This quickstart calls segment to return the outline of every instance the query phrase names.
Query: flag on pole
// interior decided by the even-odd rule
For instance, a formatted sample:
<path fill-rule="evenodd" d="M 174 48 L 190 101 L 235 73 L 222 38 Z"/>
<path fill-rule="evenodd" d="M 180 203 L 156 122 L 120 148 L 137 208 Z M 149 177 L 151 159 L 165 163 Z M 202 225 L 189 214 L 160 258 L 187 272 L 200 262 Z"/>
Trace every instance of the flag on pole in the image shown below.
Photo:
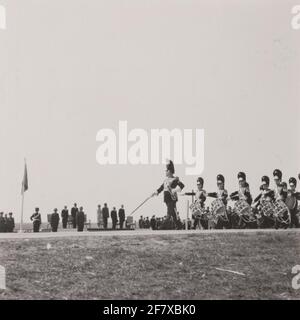
<path fill-rule="evenodd" d="M 24 194 L 24 192 L 28 190 L 28 181 L 27 166 L 25 162 L 24 174 L 22 184 L 22 194 Z"/>

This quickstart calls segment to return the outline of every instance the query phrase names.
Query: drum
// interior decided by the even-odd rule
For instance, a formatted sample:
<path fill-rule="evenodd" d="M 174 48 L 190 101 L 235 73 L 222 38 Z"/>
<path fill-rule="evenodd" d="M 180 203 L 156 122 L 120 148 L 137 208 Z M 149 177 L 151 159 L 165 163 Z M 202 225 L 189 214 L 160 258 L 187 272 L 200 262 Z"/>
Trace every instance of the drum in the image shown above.
<path fill-rule="evenodd" d="M 282 224 L 286 225 L 286 226 L 290 224 L 290 213 L 289 209 L 285 203 L 281 200 L 277 200 L 274 204 L 274 213 L 276 217 L 276 220 Z"/>
<path fill-rule="evenodd" d="M 214 215 L 222 215 L 226 212 L 226 208 L 222 200 L 221 199 L 217 199 L 213 201 L 212 200 L 211 206 L 211 210 Z"/>
<path fill-rule="evenodd" d="M 288 195 L 286 199 L 286 203 L 285 201 L 287 207 L 288 207 L 289 210 L 293 210 L 297 208 L 297 201 L 296 197 L 289 195 Z"/>
<path fill-rule="evenodd" d="M 239 215 L 249 215 L 251 212 L 251 208 L 249 204 L 244 200 L 240 200 L 236 202 L 234 206 L 234 211 Z"/>
<path fill-rule="evenodd" d="M 257 218 L 253 213 L 251 209 L 251 206 L 244 200 L 240 200 L 236 202 L 234 206 L 234 211 L 241 217 L 242 221 L 247 224 L 249 223 L 253 223 L 257 221 Z"/>
<path fill-rule="evenodd" d="M 228 221 L 228 215 L 227 217 L 226 207 L 221 199 L 217 199 L 213 201 L 212 200 L 211 206 L 212 218 L 215 223 L 217 223 L 220 218 L 221 220 L 219 221 Z"/>
<path fill-rule="evenodd" d="M 273 203 L 269 201 L 263 200 L 260 205 L 261 206 L 261 210 L 263 215 L 268 217 L 272 217 L 274 213 L 274 207 Z"/>
<path fill-rule="evenodd" d="M 196 201 L 190 205 L 190 208 L 192 212 L 192 214 L 195 218 L 199 218 L 205 213 L 205 209 L 204 209 L 199 201 Z"/>

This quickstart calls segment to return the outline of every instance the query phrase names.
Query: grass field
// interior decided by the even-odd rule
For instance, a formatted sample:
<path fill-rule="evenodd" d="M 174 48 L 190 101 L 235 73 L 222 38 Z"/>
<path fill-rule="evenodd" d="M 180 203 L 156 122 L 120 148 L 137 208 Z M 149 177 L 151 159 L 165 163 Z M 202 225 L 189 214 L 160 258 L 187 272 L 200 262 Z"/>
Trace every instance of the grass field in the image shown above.
<path fill-rule="evenodd" d="M 294 290 L 291 285 L 292 275 L 291 270 L 294 265 L 300 264 L 300 233 L 287 232 L 261 233 L 166 235 L 160 235 L 109 237 L 81 237 L 42 239 L 21 239 L 0 240 L 0 264 L 6 268 L 7 276 L 7 289 L 0 291 L 0 299 L 300 299 L 300 290 Z M 220 268 L 241 272 L 245 275 L 231 273 L 215 269 Z"/>

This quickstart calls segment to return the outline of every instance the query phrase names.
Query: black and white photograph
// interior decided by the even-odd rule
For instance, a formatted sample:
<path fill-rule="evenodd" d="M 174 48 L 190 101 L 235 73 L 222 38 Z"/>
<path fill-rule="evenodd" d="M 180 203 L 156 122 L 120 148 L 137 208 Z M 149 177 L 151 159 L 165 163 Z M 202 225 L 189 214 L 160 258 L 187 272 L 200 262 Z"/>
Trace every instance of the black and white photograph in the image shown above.
<path fill-rule="evenodd" d="M 141 316 L 198 315 L 196 301 L 219 300 L 300 300 L 300 0 L 0 0 L 0 300 L 9 301 L 31 300 L 106 301 L 106 307 L 99 308 L 98 319 L 111 319 L 116 316 L 131 318 Z M 126 306 L 126 302 L 149 301 L 144 308 Z M 174 300 L 182 302 L 177 305 L 167 303 Z M 123 301 L 122 308 L 113 302 Z"/>

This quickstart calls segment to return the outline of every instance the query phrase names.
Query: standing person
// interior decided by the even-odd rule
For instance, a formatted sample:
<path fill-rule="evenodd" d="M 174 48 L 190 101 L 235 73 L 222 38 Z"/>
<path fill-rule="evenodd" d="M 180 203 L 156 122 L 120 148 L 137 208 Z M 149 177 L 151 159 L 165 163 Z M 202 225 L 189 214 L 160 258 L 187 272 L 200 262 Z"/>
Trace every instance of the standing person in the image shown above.
<path fill-rule="evenodd" d="M 275 185 L 274 190 L 274 195 L 275 201 L 280 200 L 284 201 L 286 200 L 287 192 L 284 187 L 285 183 L 282 182 L 282 173 L 279 169 L 275 169 L 273 172 L 273 177 Z"/>
<path fill-rule="evenodd" d="M 150 226 L 152 230 L 156 230 L 157 228 L 157 223 L 155 215 L 153 215 L 150 221 Z"/>
<path fill-rule="evenodd" d="M 67 206 L 64 206 L 64 208 L 61 213 L 62 223 L 63 230 L 64 229 L 68 228 L 67 227 L 68 220 L 69 214 L 69 210 L 68 212 Z"/>
<path fill-rule="evenodd" d="M 274 195 L 275 201 L 281 199 L 281 190 L 280 186 L 282 179 L 282 173 L 279 169 L 275 169 L 273 172 L 273 179 L 275 184 L 274 189 Z"/>
<path fill-rule="evenodd" d="M 195 197 L 195 201 L 197 204 L 198 202 L 200 206 L 204 211 L 205 205 L 205 203 L 207 195 L 205 190 L 203 189 L 204 185 L 204 179 L 201 177 L 200 176 L 197 180 L 197 191 Z M 194 214 L 194 222 L 193 229 L 196 229 L 199 224 L 200 223 L 203 228 L 204 229 L 208 229 L 208 219 L 205 218 L 205 215 L 201 214 L 201 216 L 198 216 Z"/>
<path fill-rule="evenodd" d="M 142 229 L 144 228 L 144 221 L 143 216 L 140 216 L 140 218 L 138 222 L 139 228 Z"/>
<path fill-rule="evenodd" d="M 298 211 L 298 200 L 300 200 L 300 192 L 296 192 L 297 180 L 293 177 L 292 176 L 289 180 L 289 184 L 290 188 L 287 193 L 286 204 L 288 207 L 290 211 L 291 219 L 291 227 L 299 228 L 300 226 L 299 219 L 297 215 Z"/>
<path fill-rule="evenodd" d="M 41 215 L 39 211 L 39 208 L 35 208 L 35 212 L 33 214 L 30 218 L 31 221 L 33 221 L 33 232 L 39 232 L 41 223 Z"/>
<path fill-rule="evenodd" d="M 224 212 L 220 215 L 216 217 L 216 226 L 215 224 L 216 229 L 223 229 L 223 227 L 227 228 L 231 228 L 232 226 L 233 218 L 229 213 L 228 215 L 227 206 L 228 191 L 225 188 L 225 178 L 222 174 L 218 174 L 220 175 L 217 175 L 217 192 L 208 193 L 208 196 L 211 197 L 218 199 L 222 201 L 224 205 Z M 215 213 L 214 211 L 213 214 Z"/>
<path fill-rule="evenodd" d="M 84 228 L 85 216 L 83 209 L 83 207 L 80 207 L 79 211 L 77 211 L 76 218 L 77 231 L 80 232 L 82 232 Z"/>
<path fill-rule="evenodd" d="M 274 191 L 269 188 L 270 180 L 268 176 L 263 176 L 261 179 L 260 193 L 254 200 L 254 207 L 260 214 L 261 218 L 259 218 L 259 227 L 262 228 L 270 228 L 274 227 L 275 221 L 274 212 L 271 212 L 271 210 L 267 210 L 270 211 L 265 213 L 262 211 L 267 211 L 263 208 L 271 204 L 274 200 Z"/>
<path fill-rule="evenodd" d="M 225 179 L 223 175 L 222 174 L 218 174 L 220 175 L 217 175 L 217 188 L 218 188 L 217 192 L 207 193 L 208 197 L 212 197 L 217 199 L 221 199 L 226 207 L 227 205 L 228 192 L 225 188 Z"/>
<path fill-rule="evenodd" d="M 97 214 L 97 225 L 99 229 L 103 223 L 102 212 L 101 205 L 98 205 Z"/>
<path fill-rule="evenodd" d="M 10 212 L 9 215 L 7 225 L 7 232 L 11 232 L 10 233 L 14 232 L 15 224 L 15 223 L 12 212 Z"/>
<path fill-rule="evenodd" d="M 121 207 L 118 212 L 119 219 L 120 225 L 120 229 L 123 229 L 124 224 L 125 220 L 125 214 L 124 205 L 121 205 Z"/>
<path fill-rule="evenodd" d="M 275 209 L 275 229 L 282 228 L 286 229 L 290 224 L 290 215 L 288 207 L 287 206 L 285 211 L 279 214 L 276 212 L 276 208 L 281 205 L 286 204 L 287 196 L 288 195 L 287 184 L 284 182 L 282 182 L 282 171 L 276 168 L 273 172 L 273 177 L 275 185 L 274 190 L 274 195 L 275 199 L 274 203 Z"/>
<path fill-rule="evenodd" d="M 109 208 L 107 207 L 107 203 L 105 203 L 103 208 L 102 209 L 102 213 L 103 223 L 104 229 L 107 229 L 108 224 L 109 212 Z"/>
<path fill-rule="evenodd" d="M 268 201 L 273 202 L 274 200 L 274 195 L 275 197 L 274 191 L 269 188 L 270 182 L 270 180 L 268 176 L 263 176 L 261 179 L 262 185 L 261 183 L 260 189 L 260 193 L 254 200 L 254 204 L 258 205 L 260 203 L 264 201 Z"/>
<path fill-rule="evenodd" d="M 115 207 L 113 207 L 113 210 L 111 212 L 112 225 L 112 229 L 114 230 L 116 229 L 117 221 L 117 212 Z"/>
<path fill-rule="evenodd" d="M 145 227 L 146 229 L 150 229 L 150 222 L 149 217 L 146 217 L 145 223 Z"/>
<path fill-rule="evenodd" d="M 246 180 L 246 174 L 243 172 L 239 172 L 237 176 L 239 184 L 239 190 L 234 192 L 230 194 L 230 199 L 234 201 L 245 201 L 249 205 L 249 209 L 245 210 L 243 214 L 241 214 L 239 221 L 239 227 L 243 227 L 241 228 L 248 227 L 255 228 L 257 227 L 257 223 L 256 219 L 252 214 L 251 207 L 250 207 L 252 203 L 252 196 L 250 192 L 250 188 L 248 183 Z"/>
<path fill-rule="evenodd" d="M 56 208 L 55 207 L 53 214 L 52 212 L 50 221 L 52 232 L 57 232 L 58 227 L 60 218 L 58 213 L 58 209 Z"/>
<path fill-rule="evenodd" d="M 78 208 L 76 203 L 74 203 L 74 206 L 71 210 L 72 222 L 74 230 L 75 229 L 77 225 L 76 222 L 76 217 L 78 212 Z"/>
<path fill-rule="evenodd" d="M 239 190 L 235 192 L 233 192 L 230 196 L 231 200 L 237 201 L 241 200 L 245 200 L 250 206 L 252 203 L 252 197 L 250 191 L 250 187 L 247 181 L 246 180 L 246 174 L 243 172 L 239 172 L 237 176 L 238 177 L 239 185 Z"/>
<path fill-rule="evenodd" d="M 4 232 L 8 232 L 8 218 L 7 214 L 4 215 L 4 219 L 5 223 L 4 221 L 5 227 L 5 228 Z"/>
<path fill-rule="evenodd" d="M 177 192 L 181 192 L 185 185 L 179 180 L 179 178 L 174 176 L 175 170 L 173 162 L 170 159 L 166 165 L 166 178 L 161 186 L 157 190 L 157 191 L 153 193 L 153 196 L 158 196 L 163 190 L 164 198 L 164 202 L 167 206 L 167 210 L 168 224 L 170 224 L 170 228 L 174 230 L 177 220 L 177 211 L 176 204 L 178 200 Z"/>
<path fill-rule="evenodd" d="M 3 216 L 3 212 L 0 212 L 0 233 L 6 232 L 5 231 L 5 220 Z"/>
<path fill-rule="evenodd" d="M 161 229 L 162 221 L 162 219 L 161 218 L 157 218 L 156 221 L 156 227 L 159 231 Z"/>

